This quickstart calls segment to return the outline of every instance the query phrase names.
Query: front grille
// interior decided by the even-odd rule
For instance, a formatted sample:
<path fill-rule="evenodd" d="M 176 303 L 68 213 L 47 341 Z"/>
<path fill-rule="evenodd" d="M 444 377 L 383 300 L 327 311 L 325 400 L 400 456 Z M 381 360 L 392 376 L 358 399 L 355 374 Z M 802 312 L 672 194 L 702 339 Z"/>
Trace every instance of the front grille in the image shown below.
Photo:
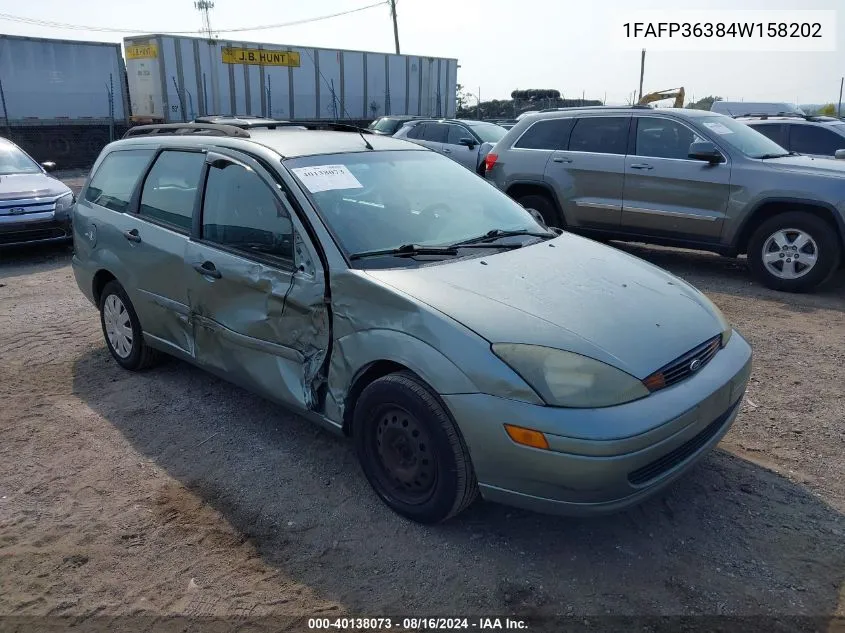
<path fill-rule="evenodd" d="M 0 232 L 0 245 L 27 242 L 34 242 L 38 241 L 64 237 L 69 235 L 65 230 L 58 227 L 50 228 L 20 231 L 10 232 Z"/>
<path fill-rule="evenodd" d="M 698 451 L 721 430 L 738 404 L 736 403 L 720 416 L 692 438 L 665 455 L 638 469 L 629 473 L 628 479 L 631 484 L 639 486 L 649 482 L 686 460 Z"/>
<path fill-rule="evenodd" d="M 708 363 L 713 358 L 720 348 L 721 344 L 721 336 L 716 336 L 670 363 L 659 370 L 656 373 L 662 374 L 665 387 L 678 383 Z M 691 368 L 695 359 L 699 361 L 695 369 Z"/>

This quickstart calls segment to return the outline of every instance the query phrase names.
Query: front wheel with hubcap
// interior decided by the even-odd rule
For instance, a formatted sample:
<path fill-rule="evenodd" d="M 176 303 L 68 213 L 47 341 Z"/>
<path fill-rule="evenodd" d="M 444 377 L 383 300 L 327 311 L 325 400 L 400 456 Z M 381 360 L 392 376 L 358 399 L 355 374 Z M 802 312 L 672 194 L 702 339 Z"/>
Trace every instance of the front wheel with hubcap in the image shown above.
<path fill-rule="evenodd" d="M 824 282 L 835 272 L 840 260 L 840 249 L 836 230 L 822 219 L 805 212 L 787 212 L 771 218 L 763 223 L 754 231 L 749 242 L 748 257 L 750 268 L 757 279 L 769 288 L 791 292 L 800 292 L 809 290 Z"/>
<path fill-rule="evenodd" d="M 158 356 L 157 352 L 151 348 L 144 342 L 141 327 L 133 306 L 121 285 L 116 281 L 111 281 L 105 285 L 100 297 L 100 305 L 101 323 L 107 346 L 112 355 L 119 364 L 126 369 L 133 370 L 139 370 L 148 367 L 154 363 Z"/>
<path fill-rule="evenodd" d="M 436 523 L 456 515 L 470 504 L 477 496 L 477 485 L 466 446 L 455 424 L 435 393 L 411 372 L 400 372 L 377 379 L 363 390 L 356 404 L 353 419 L 353 437 L 356 451 L 368 481 L 384 502 L 399 514 L 422 523 Z"/>

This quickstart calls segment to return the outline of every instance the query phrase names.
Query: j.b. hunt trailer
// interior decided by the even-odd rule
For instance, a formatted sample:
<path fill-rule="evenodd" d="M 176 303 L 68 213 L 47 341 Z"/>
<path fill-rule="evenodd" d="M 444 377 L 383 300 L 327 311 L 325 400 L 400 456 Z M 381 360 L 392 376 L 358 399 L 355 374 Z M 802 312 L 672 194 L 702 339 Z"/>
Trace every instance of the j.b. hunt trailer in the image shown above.
<path fill-rule="evenodd" d="M 204 115 L 249 115 L 291 120 L 340 120 L 363 121 L 387 114 L 404 114 L 453 118 L 456 107 L 457 59 L 392 54 L 162 35 L 132 36 L 124 40 L 128 85 L 134 121 L 182 122 Z"/>

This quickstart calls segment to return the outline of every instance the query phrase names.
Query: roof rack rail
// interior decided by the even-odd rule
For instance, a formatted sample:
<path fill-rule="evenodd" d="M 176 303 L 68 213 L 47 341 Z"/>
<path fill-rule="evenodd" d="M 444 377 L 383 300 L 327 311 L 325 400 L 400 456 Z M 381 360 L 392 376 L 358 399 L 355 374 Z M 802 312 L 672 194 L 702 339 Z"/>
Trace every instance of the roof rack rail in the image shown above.
<path fill-rule="evenodd" d="M 358 132 L 360 133 L 373 134 L 372 130 L 350 124 L 328 121 L 293 121 L 286 124 L 289 126 L 300 127 L 304 127 L 311 130 L 324 129 L 322 130 L 345 131 Z"/>
<path fill-rule="evenodd" d="M 632 105 L 622 105 L 618 106 L 606 105 L 578 106 L 572 106 L 542 109 L 538 112 L 549 112 L 575 110 L 590 110 L 613 109 L 653 109 L 650 105 L 634 104 Z"/>
<path fill-rule="evenodd" d="M 128 129 L 122 138 L 159 135 L 201 135 L 249 138 L 250 134 L 244 129 L 229 125 L 200 123 L 174 123 L 170 124 L 156 124 L 135 126 Z"/>

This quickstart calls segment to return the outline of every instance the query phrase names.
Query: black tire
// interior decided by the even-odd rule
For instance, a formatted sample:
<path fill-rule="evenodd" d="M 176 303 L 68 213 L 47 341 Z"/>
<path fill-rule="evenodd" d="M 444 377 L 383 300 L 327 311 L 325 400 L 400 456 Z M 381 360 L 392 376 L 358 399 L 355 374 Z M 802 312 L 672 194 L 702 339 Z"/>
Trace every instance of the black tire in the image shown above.
<path fill-rule="evenodd" d="M 828 280 L 838 267 L 841 255 L 840 239 L 835 228 L 823 220 L 811 214 L 800 211 L 781 213 L 766 220 L 754 231 L 749 241 L 747 255 L 751 272 L 760 283 L 772 289 L 788 292 L 803 292 L 811 290 Z M 767 248 L 774 253 L 781 254 L 774 243 L 767 247 L 769 238 L 779 231 L 786 231 L 787 238 L 797 234 L 789 230 L 804 232 L 815 242 L 815 249 L 811 243 L 796 253 L 800 254 L 812 254 L 815 250 L 816 264 L 799 277 L 791 279 L 782 278 L 770 271 L 765 264 L 763 248 Z M 785 259 L 779 266 L 783 268 L 790 259 Z M 791 254 L 788 249 L 783 255 Z M 778 268 L 777 262 L 774 266 Z"/>
<path fill-rule="evenodd" d="M 149 367 L 159 360 L 159 353 L 144 342 L 139 320 L 132 304 L 121 285 L 116 281 L 111 281 L 104 286 L 99 302 L 101 326 L 106 344 L 113 357 L 123 368 L 133 371 L 139 371 Z M 128 354 L 123 354 L 116 349 L 109 337 L 106 321 L 106 304 L 111 296 L 116 297 L 124 307 L 132 332 L 132 339 Z"/>
<path fill-rule="evenodd" d="M 365 475 L 375 491 L 390 508 L 409 519 L 422 523 L 438 523 L 458 514 L 474 501 L 479 490 L 466 445 L 456 425 L 436 394 L 411 372 L 398 372 L 375 380 L 362 391 L 355 407 L 353 419 L 353 441 Z"/>
<path fill-rule="evenodd" d="M 549 196 L 542 194 L 530 194 L 520 197 L 517 201 L 526 209 L 534 209 L 540 213 L 548 227 L 552 227 L 563 228 L 564 223 L 561 221 L 555 205 Z"/>

